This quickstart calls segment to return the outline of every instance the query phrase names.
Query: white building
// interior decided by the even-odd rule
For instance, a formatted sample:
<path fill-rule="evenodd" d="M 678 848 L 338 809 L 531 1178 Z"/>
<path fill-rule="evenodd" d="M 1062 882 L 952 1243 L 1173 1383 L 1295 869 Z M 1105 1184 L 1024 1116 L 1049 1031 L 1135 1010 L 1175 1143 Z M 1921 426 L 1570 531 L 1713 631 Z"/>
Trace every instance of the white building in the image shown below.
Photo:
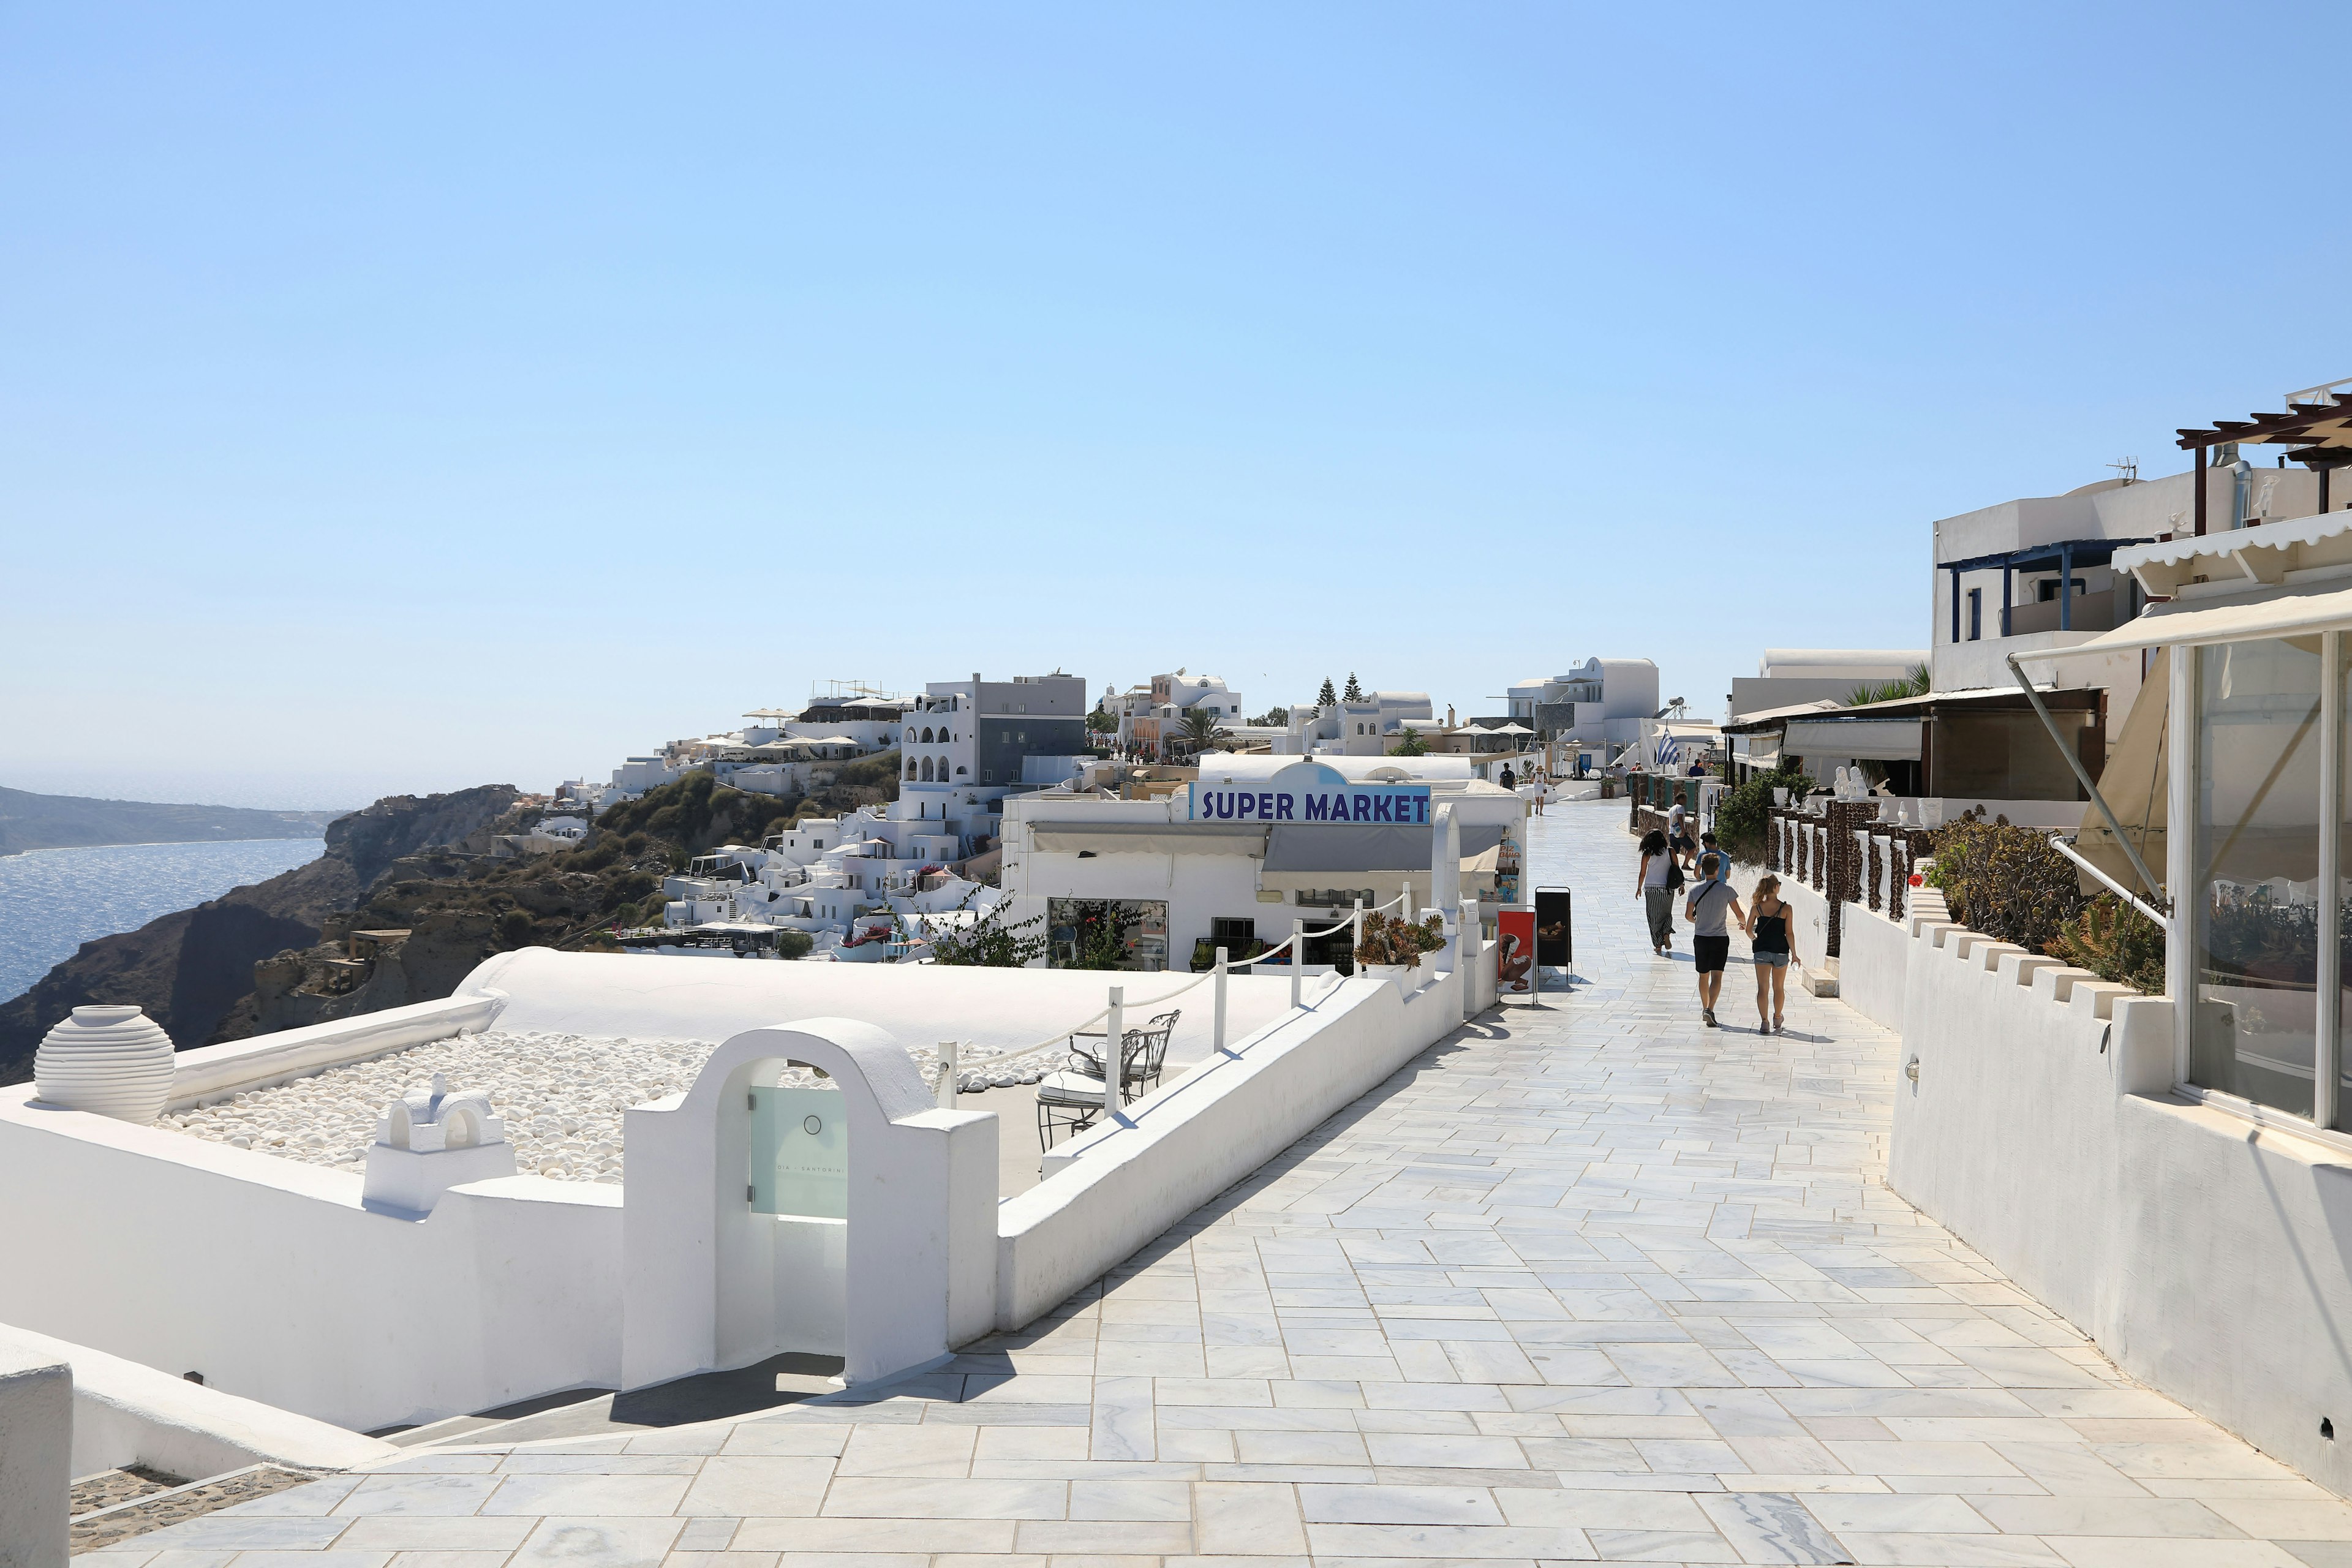
<path fill-rule="evenodd" d="M 1762 711 L 1825 700 L 1843 703 L 1858 687 L 1905 679 L 1930 661 L 1927 648 L 1915 649 L 1807 649 L 1767 648 L 1759 659 L 1757 677 L 1735 677 L 1727 697 L 1726 723 Z"/>
<path fill-rule="evenodd" d="M 1642 721 L 1661 717 L 1659 669 L 1652 659 L 1605 658 L 1595 657 L 1564 675 L 1529 678 L 1507 687 L 1508 719 L 1531 728 L 1541 740 L 1560 739 L 1580 753 L 1591 753 L 1592 766 L 1606 767 L 1643 742 Z"/>
<path fill-rule="evenodd" d="M 1473 776 L 1470 758 L 1433 755 L 1408 758 L 1209 753 L 1200 761 L 1200 777 L 1164 798 L 1129 801 L 1055 790 L 1021 795 L 1006 803 L 1002 882 L 1013 921 L 1044 915 L 1047 937 L 1066 944 L 1075 906 L 1111 900 L 1131 920 L 1125 966 L 1138 969 L 1190 968 L 1200 952 L 1223 945 L 1238 959 L 1254 939 L 1272 945 L 1289 936 L 1297 920 L 1316 930 L 1346 917 L 1359 898 L 1370 908 L 1391 902 L 1412 887 L 1414 910 L 1431 902 L 1433 847 L 1431 821 L 1438 807 L 1451 805 L 1460 834 L 1462 892 L 1467 898 L 1490 886 L 1504 831 L 1518 834 L 1526 807 L 1518 796 Z M 1312 814 L 1307 794 L 1364 797 L 1364 817 L 1342 822 Z M 1345 959 L 1347 937 L 1318 939 L 1306 952 L 1309 966 Z M 1040 963 L 1053 967 L 1067 955 L 1057 946 Z M 1252 803 L 1237 816 L 1234 802 Z"/>
<path fill-rule="evenodd" d="M 604 798 L 634 799 L 702 768 L 710 768 L 718 781 L 736 789 L 782 795 L 803 793 L 829 780 L 822 774 L 831 766 L 899 745 L 907 714 L 920 700 L 866 693 L 852 697 L 818 699 L 803 710 L 757 710 L 742 716 L 749 721 L 740 730 L 669 742 L 658 753 L 629 757 L 614 773 Z"/>
<path fill-rule="evenodd" d="M 1049 770 L 1056 779 L 1069 777 L 1069 765 L 1088 754 L 1086 682 L 1082 678 L 1059 672 L 988 682 L 977 672 L 967 681 L 930 682 L 901 721 L 902 778 L 908 783 L 935 783 L 1001 794 L 1027 783 L 1033 758 L 1056 759 Z"/>
<path fill-rule="evenodd" d="M 635 951 L 772 951 L 773 931 L 802 931 L 815 940 L 815 955 L 848 958 L 918 957 L 924 923 L 959 910 L 985 910 L 999 895 L 949 870 L 992 840 L 997 827 L 996 803 L 975 790 L 919 784 L 903 786 L 899 800 L 832 818 L 803 818 L 755 847 L 731 845 L 696 859 L 685 872 L 665 879 L 664 932 L 627 940 Z M 878 930 L 898 943 L 895 951 L 866 951 Z"/>
<path fill-rule="evenodd" d="M 2116 551 L 2194 533 L 2199 511 L 2193 471 L 2148 479 L 2114 479 L 2089 484 L 2060 496 L 2019 499 L 1940 520 L 1933 524 L 1931 684 L 1937 692 L 2013 685 L 2005 658 L 2081 646 L 2133 619 L 2147 601 L 2130 575 L 2112 563 Z M 2225 446 L 2221 463 L 2203 470 L 2208 524 L 2217 531 L 2312 514 L 2317 510 L 2318 477 L 2304 468 L 2256 468 Z M 2117 735 L 2139 690 L 2146 660 L 2137 650 L 2036 659 L 2036 678 L 2063 689 L 2095 688 L 2107 692 L 2106 733 Z"/>
<path fill-rule="evenodd" d="M 1417 691 L 1375 691 L 1358 700 L 1344 700 L 1331 706 L 1292 705 L 1288 729 L 1270 744 L 1272 753 L 1288 756 L 1348 757 L 1379 757 L 1386 755 L 1411 728 L 1433 722 L 1433 708 L 1428 693 Z"/>
<path fill-rule="evenodd" d="M 1244 725 L 1242 696 L 1218 676 L 1193 676 L 1181 668 L 1174 672 L 1154 676 L 1148 685 L 1106 693 L 1102 708 L 1117 721 L 1116 746 L 1121 753 L 1160 761 L 1188 760 L 1193 748 L 1186 742 L 1186 715 L 1198 712 L 1218 728 L 1233 731 Z"/>

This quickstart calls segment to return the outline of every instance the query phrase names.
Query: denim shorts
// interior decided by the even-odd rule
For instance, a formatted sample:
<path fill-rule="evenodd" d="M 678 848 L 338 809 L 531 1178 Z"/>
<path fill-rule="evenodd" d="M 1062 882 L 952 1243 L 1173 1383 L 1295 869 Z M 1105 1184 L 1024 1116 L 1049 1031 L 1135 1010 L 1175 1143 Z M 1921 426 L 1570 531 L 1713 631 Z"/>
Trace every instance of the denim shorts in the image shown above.
<path fill-rule="evenodd" d="M 1787 952 L 1755 950 L 1752 953 L 1753 963 L 1759 967 L 1783 968 L 1789 966 L 1790 956 Z"/>

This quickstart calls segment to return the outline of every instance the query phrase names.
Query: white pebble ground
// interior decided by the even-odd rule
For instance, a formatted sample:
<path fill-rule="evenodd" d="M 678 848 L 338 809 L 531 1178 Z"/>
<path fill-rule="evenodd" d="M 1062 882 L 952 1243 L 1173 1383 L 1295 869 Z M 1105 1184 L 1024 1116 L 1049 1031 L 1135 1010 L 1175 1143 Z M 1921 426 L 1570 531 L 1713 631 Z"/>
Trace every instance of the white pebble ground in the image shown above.
<path fill-rule="evenodd" d="M 330 1068 L 280 1085 L 246 1091 L 160 1118 L 159 1125 L 211 1141 L 360 1174 L 384 1107 L 404 1093 L 428 1089 L 434 1073 L 446 1074 L 449 1089 L 486 1091 L 515 1149 L 519 1170 L 558 1179 L 617 1184 L 623 1179 L 623 1113 L 626 1108 L 687 1090 L 715 1047 L 712 1043 L 488 1031 L 412 1047 L 383 1057 Z M 909 1052 L 927 1082 L 935 1082 L 938 1066 L 932 1050 Z M 1020 1069 L 985 1076 L 1034 1082 L 1037 1064 L 1024 1062 Z M 980 1087 L 978 1074 L 960 1074 L 967 1087 Z"/>

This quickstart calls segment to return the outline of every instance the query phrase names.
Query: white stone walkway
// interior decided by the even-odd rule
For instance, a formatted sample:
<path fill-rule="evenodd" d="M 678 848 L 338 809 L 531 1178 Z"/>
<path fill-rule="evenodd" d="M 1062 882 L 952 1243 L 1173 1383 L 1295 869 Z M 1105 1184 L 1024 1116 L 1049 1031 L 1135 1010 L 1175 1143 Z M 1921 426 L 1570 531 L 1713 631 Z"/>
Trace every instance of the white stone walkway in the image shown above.
<path fill-rule="evenodd" d="M 2117 1372 L 2081 1338 L 1881 1185 L 1895 1041 L 1838 1004 L 1792 995 L 1786 1037 L 1701 1028 L 1688 966 L 1647 952 L 1621 802 L 1557 807 L 1536 826 L 1533 881 L 1576 887 L 1580 988 L 1544 1010 L 1488 1014 L 1051 1315 L 885 1397 L 646 1436 L 415 1457 L 383 1473 L 327 1480 L 144 1536 L 103 1554 L 112 1568 L 1193 1568 L 1538 1563 L 1559 1560 L 2238 1568 L 2351 1564 L 2352 1509 Z M 1746 1024 L 1752 982 L 1736 960 L 1721 1017 Z"/>

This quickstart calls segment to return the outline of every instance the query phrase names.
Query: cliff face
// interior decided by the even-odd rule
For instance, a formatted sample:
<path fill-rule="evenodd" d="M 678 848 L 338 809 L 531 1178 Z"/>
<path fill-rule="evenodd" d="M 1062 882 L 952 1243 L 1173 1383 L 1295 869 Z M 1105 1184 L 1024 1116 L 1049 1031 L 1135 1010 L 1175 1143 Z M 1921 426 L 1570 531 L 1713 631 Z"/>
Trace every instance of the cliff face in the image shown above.
<path fill-rule="evenodd" d="M 493 837 L 520 832 L 538 816 L 506 785 L 425 797 L 390 797 L 327 826 L 325 855 L 310 864 L 129 932 L 89 943 L 24 996 L 0 1006 L 0 1084 L 28 1079 L 40 1036 L 78 1004 L 137 1002 L 184 1048 L 444 997 L 490 954 L 530 945 L 612 949 L 611 928 L 661 921 L 661 879 L 693 856 L 730 843 L 752 845 L 802 814 L 827 816 L 897 798 L 897 752 L 843 764 L 835 782 L 791 801 L 720 788 L 704 771 L 604 814 L 581 847 L 520 858 L 491 858 Z"/>
<path fill-rule="evenodd" d="M 325 854 L 316 861 L 194 908 L 165 915 L 135 931 L 89 942 L 22 996 L 0 1005 L 0 1082 L 26 1081 L 41 1036 L 76 1005 L 136 1002 L 184 1047 L 207 1042 L 255 988 L 255 963 L 283 951 L 316 943 L 330 916 L 355 906 L 400 858 L 481 836 L 513 805 L 518 792 L 501 784 L 423 797 L 390 796 L 328 826 Z"/>

